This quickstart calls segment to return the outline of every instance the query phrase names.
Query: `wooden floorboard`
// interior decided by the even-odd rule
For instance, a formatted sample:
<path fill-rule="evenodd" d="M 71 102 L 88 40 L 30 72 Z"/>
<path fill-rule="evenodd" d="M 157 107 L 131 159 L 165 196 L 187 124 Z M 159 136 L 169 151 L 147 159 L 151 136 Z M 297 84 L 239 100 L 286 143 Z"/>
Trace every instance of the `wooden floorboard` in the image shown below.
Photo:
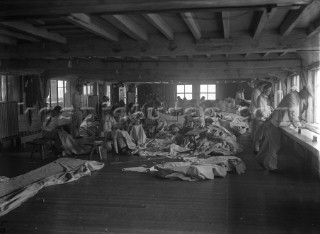
<path fill-rule="evenodd" d="M 126 156 L 109 156 L 103 169 L 72 183 L 44 188 L 35 196 L 19 207 L 0 219 L 0 230 L 9 233 L 181 233 L 320 233 L 320 181 L 312 177 L 303 167 L 299 161 L 282 152 L 279 159 L 283 174 L 279 175 L 270 174 L 262 170 L 256 165 L 250 146 L 250 137 L 246 135 L 239 138 L 240 142 L 246 146 L 244 152 L 239 155 L 245 162 L 247 166 L 246 174 L 239 175 L 232 173 L 228 174 L 226 178 L 217 178 L 212 181 L 190 182 L 159 179 L 146 174 L 131 172 L 122 172 L 121 168 L 144 165 L 151 165 L 164 159 L 147 160 Z M 35 164 L 30 164 L 28 157 L 13 157 L 8 154 L 0 156 L 0 174 L 9 177 L 21 174 L 54 160 L 52 156 L 42 163 L 38 158 Z"/>

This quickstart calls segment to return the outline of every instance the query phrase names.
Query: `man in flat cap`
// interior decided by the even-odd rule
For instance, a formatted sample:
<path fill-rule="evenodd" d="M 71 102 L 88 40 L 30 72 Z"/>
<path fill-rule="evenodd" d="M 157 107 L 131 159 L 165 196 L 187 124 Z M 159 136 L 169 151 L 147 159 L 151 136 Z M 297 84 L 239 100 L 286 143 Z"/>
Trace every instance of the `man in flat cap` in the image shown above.
<path fill-rule="evenodd" d="M 300 92 L 292 91 L 285 96 L 281 101 L 278 106 L 274 111 L 270 120 L 266 123 L 265 134 L 265 139 L 257 156 L 257 161 L 260 166 L 272 172 L 279 173 L 277 161 L 278 157 L 278 152 L 280 149 L 280 135 L 279 127 L 284 127 L 288 126 L 293 125 L 294 128 L 302 128 L 303 126 L 299 118 L 300 109 L 300 105 L 301 101 L 306 100 L 310 97 L 312 97 L 312 90 L 309 86 L 304 86 Z"/>

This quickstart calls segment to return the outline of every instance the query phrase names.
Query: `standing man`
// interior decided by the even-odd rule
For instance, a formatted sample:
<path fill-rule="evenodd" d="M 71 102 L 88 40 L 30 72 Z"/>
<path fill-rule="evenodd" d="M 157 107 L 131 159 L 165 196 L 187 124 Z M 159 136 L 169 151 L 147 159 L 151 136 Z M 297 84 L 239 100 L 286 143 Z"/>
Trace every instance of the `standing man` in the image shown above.
<path fill-rule="evenodd" d="M 256 113 L 256 109 L 258 108 L 258 104 L 257 102 L 258 98 L 262 91 L 265 84 L 261 81 L 256 81 L 255 84 L 255 86 L 252 92 L 251 97 L 250 110 L 251 112 L 252 126 L 251 130 L 253 139 L 254 139 L 254 137 L 256 129 L 256 125 L 257 125 L 255 117 Z"/>
<path fill-rule="evenodd" d="M 266 84 L 268 85 L 265 85 L 262 92 L 259 96 L 257 100 L 257 105 L 254 122 L 255 122 L 255 132 L 253 132 L 254 136 L 253 141 L 254 148 L 254 152 L 256 155 L 259 151 L 261 141 L 264 135 L 264 129 L 266 121 L 271 117 L 272 112 L 273 108 L 272 109 L 271 103 L 269 99 L 269 96 L 272 90 L 272 85 L 270 84 Z"/>
<path fill-rule="evenodd" d="M 262 144 L 262 146 L 257 156 L 257 161 L 260 166 L 270 171 L 275 173 L 279 172 L 278 167 L 278 152 L 280 149 L 280 138 L 281 134 L 279 128 L 280 127 L 287 127 L 292 124 L 294 128 L 301 128 L 303 127 L 299 119 L 300 102 L 307 99 L 312 96 L 312 92 L 310 88 L 305 85 L 300 92 L 294 91 L 287 94 L 282 100 L 274 111 L 270 120 L 266 122 L 265 133 L 265 139 Z"/>
<path fill-rule="evenodd" d="M 81 106 L 82 108 L 81 96 L 83 87 L 81 84 L 77 84 L 76 87 L 76 89 L 72 96 L 72 104 L 73 108 L 72 115 L 72 134 L 74 138 L 79 138 L 79 129 L 82 121 L 82 117 Z"/>

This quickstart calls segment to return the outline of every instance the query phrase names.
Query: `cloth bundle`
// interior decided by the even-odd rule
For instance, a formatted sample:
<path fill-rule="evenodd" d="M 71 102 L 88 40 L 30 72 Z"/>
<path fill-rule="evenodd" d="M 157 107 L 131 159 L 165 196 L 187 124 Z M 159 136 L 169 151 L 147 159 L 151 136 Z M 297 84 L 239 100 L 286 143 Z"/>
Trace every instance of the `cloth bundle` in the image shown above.
<path fill-rule="evenodd" d="M 90 175 L 92 171 L 103 169 L 104 164 L 100 162 L 68 158 L 60 158 L 60 159 L 22 175 L 12 178 L 0 181 L 0 217 L 6 214 L 19 206 L 31 197 L 37 194 L 38 191 L 45 187 L 58 184 L 62 184 L 74 181 L 86 175 Z"/>

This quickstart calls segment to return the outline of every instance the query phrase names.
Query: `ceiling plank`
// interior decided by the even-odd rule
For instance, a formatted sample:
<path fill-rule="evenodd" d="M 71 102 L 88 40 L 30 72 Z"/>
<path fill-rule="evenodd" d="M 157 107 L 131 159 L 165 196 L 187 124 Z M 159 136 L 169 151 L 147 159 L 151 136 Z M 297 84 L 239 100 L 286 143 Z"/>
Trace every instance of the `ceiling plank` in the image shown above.
<path fill-rule="evenodd" d="M 23 22 L 0 22 L 0 24 L 19 30 L 33 35 L 36 36 L 49 40 L 57 42 L 64 44 L 66 44 L 67 41 L 66 38 L 56 33 L 48 32 L 46 29 L 42 28 L 37 28 L 35 27 L 31 24 Z"/>
<path fill-rule="evenodd" d="M 69 22 L 79 26 L 84 29 L 104 38 L 115 42 L 119 40 L 118 34 L 109 29 L 103 25 L 98 23 L 99 22 L 92 22 L 91 18 L 87 15 L 82 13 L 76 13 L 78 14 L 73 14 L 70 16 L 64 18 Z"/>
<path fill-rule="evenodd" d="M 13 38 L 2 35 L 0 35 L 0 43 L 4 44 L 15 45 L 17 44 L 17 41 L 14 39 Z"/>
<path fill-rule="evenodd" d="M 264 9 L 264 11 L 256 11 L 252 20 L 252 37 L 255 38 L 259 37 L 262 31 L 264 26 L 266 23 L 268 19 L 267 13 Z"/>
<path fill-rule="evenodd" d="M 181 13 L 181 17 L 182 17 L 185 23 L 186 23 L 193 35 L 196 40 L 200 40 L 201 38 L 201 31 L 197 21 L 193 13 L 189 12 L 183 12 L 185 13 Z"/>
<path fill-rule="evenodd" d="M 293 30 L 297 23 L 300 17 L 304 11 L 307 7 L 307 5 L 301 5 L 299 9 L 294 10 L 290 10 L 289 12 L 280 26 L 279 31 L 282 36 L 286 36 Z"/>
<path fill-rule="evenodd" d="M 67 16 L 76 12 L 83 12 L 93 14 L 111 14 L 138 13 L 149 13 L 175 11 L 193 11 L 199 9 L 213 9 L 225 7 L 232 7 L 236 6 L 241 7 L 250 7 L 262 6 L 266 4 L 274 4 L 282 6 L 289 6 L 297 4 L 308 4 L 312 2 L 312 0 L 270 0 L 266 1 L 246 0 L 214 0 L 216 1 L 208 0 L 187 0 L 189 1 L 181 0 L 174 0 L 176 1 L 168 0 L 138 0 L 134 1 L 130 0 L 115 1 L 117 0 L 110 1 L 92 0 L 88 1 L 70 0 L 55 0 L 54 3 L 50 0 L 37 1 L 1 0 L 2 7 L 0 9 L 0 19 L 10 18 L 13 19 L 31 17 L 47 16 L 51 15 L 62 16 Z"/>
<path fill-rule="evenodd" d="M 144 17 L 155 27 L 161 32 L 170 40 L 174 40 L 174 33 L 170 26 L 164 20 L 159 14 L 145 14 Z"/>
<path fill-rule="evenodd" d="M 313 22 L 308 26 L 307 30 L 307 34 L 308 36 L 312 36 L 316 34 L 317 33 L 319 33 L 320 29 L 320 18 L 319 18 Z"/>
<path fill-rule="evenodd" d="M 40 42 L 40 40 L 36 38 L 23 34 L 16 32 L 5 29 L 0 29 L 0 34 L 10 36 L 15 38 L 29 41 L 34 42 Z"/>
<path fill-rule="evenodd" d="M 249 57 L 250 53 L 245 53 L 244 56 L 245 58 Z"/>
<path fill-rule="evenodd" d="M 222 12 L 221 13 L 221 17 L 223 29 L 223 35 L 225 39 L 228 39 L 230 36 L 230 24 L 229 13 L 230 12 L 224 11 Z"/>
<path fill-rule="evenodd" d="M 148 40 L 148 36 L 146 31 L 128 17 L 129 16 L 123 15 L 105 15 L 101 17 L 107 20 L 115 26 L 121 30 L 129 36 L 138 41 L 143 41 L 147 42 Z"/>

